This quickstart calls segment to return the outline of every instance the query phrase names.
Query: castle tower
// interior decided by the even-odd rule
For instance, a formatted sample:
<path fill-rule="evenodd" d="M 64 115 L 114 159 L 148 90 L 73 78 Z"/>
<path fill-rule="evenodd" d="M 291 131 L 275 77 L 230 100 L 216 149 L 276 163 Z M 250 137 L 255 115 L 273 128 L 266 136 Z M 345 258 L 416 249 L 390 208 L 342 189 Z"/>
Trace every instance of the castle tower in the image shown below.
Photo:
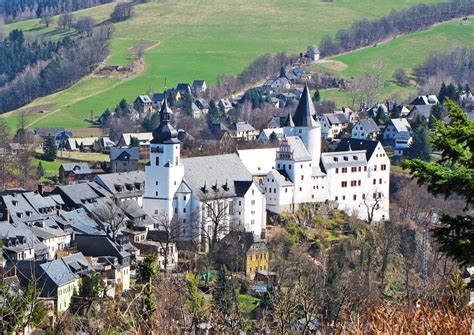
<path fill-rule="evenodd" d="M 145 190 L 143 204 L 144 210 L 152 217 L 156 217 L 165 214 L 170 222 L 174 212 L 173 207 L 173 199 L 175 194 L 181 183 L 184 176 L 184 167 L 181 162 L 180 153 L 180 143 L 177 130 L 170 124 L 171 111 L 165 97 L 160 113 L 160 124 L 153 132 L 153 138 L 150 143 L 150 160 L 145 169 Z"/>
<path fill-rule="evenodd" d="M 287 120 L 289 125 L 285 125 L 290 130 L 285 130 L 285 134 L 300 137 L 312 158 L 312 166 L 319 166 L 321 150 L 321 125 L 315 119 L 316 112 L 307 86 L 306 84 L 293 117 L 289 116 Z M 291 127 L 292 123 L 294 127 Z"/>

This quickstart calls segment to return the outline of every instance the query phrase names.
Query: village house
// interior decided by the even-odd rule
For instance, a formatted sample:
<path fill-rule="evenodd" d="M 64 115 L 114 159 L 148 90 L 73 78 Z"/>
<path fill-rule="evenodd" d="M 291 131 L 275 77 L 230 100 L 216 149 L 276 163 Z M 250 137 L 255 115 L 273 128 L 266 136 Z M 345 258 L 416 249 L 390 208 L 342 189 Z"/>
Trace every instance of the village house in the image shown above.
<path fill-rule="evenodd" d="M 259 133 L 253 126 L 245 122 L 233 122 L 228 128 L 230 134 L 233 139 L 240 141 L 255 141 Z"/>
<path fill-rule="evenodd" d="M 425 105 L 417 105 L 413 106 L 409 113 L 406 117 L 409 121 L 416 119 L 417 117 L 421 117 L 428 121 L 430 119 L 431 115 L 431 110 L 433 106 L 434 105 L 427 104 Z"/>
<path fill-rule="evenodd" d="M 270 255 L 267 247 L 265 241 L 257 241 L 252 244 L 246 253 L 245 272 L 246 276 L 253 280 L 255 276 L 258 272 L 268 273 L 270 265 Z"/>
<path fill-rule="evenodd" d="M 153 102 L 148 95 L 140 95 L 135 99 L 134 103 L 134 107 L 138 112 L 143 113 L 149 114 L 150 113 L 154 110 L 153 107 Z"/>
<path fill-rule="evenodd" d="M 69 151 L 83 151 L 90 152 L 94 151 L 94 146 L 96 142 L 100 138 L 96 137 L 87 137 L 79 138 L 75 137 L 71 137 L 69 138 L 68 138 L 65 144 L 65 149 Z"/>
<path fill-rule="evenodd" d="M 116 146 L 119 147 L 130 147 L 132 142 L 132 138 L 136 138 L 138 140 L 140 147 L 149 147 L 150 140 L 152 139 L 152 133 L 150 132 L 145 132 L 141 133 L 123 133 L 118 142 Z"/>
<path fill-rule="evenodd" d="M 405 118 L 400 118 L 396 119 L 391 119 L 384 130 L 383 137 L 384 143 L 393 147 L 395 156 L 403 156 L 403 151 L 409 148 L 412 142 L 412 129 L 407 119 Z"/>
<path fill-rule="evenodd" d="M 261 130 L 257 138 L 258 142 L 265 142 L 273 140 L 283 138 L 284 134 L 283 128 L 267 128 Z"/>
<path fill-rule="evenodd" d="M 194 95 L 198 95 L 207 91 L 207 86 L 205 81 L 203 80 L 194 80 L 192 84 L 192 92 Z"/>
<path fill-rule="evenodd" d="M 412 100 L 409 105 L 413 107 L 414 106 L 428 105 L 432 106 L 440 103 L 436 95 L 421 95 Z"/>
<path fill-rule="evenodd" d="M 80 181 L 87 181 L 92 179 L 96 175 L 96 171 L 90 168 L 87 163 L 83 162 L 84 163 L 64 163 L 60 165 L 59 172 L 59 179 L 62 184 L 69 185 L 74 184 Z"/>
<path fill-rule="evenodd" d="M 114 200 L 117 204 L 127 200 L 132 200 L 136 202 L 142 207 L 143 195 L 145 190 L 144 181 L 144 171 L 130 171 L 132 172 L 117 173 L 105 174 L 97 176 L 92 180 L 109 192 L 109 198 Z"/>
<path fill-rule="evenodd" d="M 351 137 L 355 139 L 362 139 L 377 140 L 378 135 L 380 131 L 380 128 L 372 118 L 369 118 L 365 119 L 360 119 L 353 127 L 351 133 Z"/>
<path fill-rule="evenodd" d="M 163 103 L 165 97 L 165 93 L 154 93 L 152 97 L 152 100 L 154 107 L 156 110 L 160 110 Z"/>
<path fill-rule="evenodd" d="M 139 154 L 139 147 L 113 147 L 110 151 L 111 173 L 118 173 L 136 171 L 138 170 Z"/>
<path fill-rule="evenodd" d="M 233 109 L 232 103 L 227 99 L 220 99 L 218 105 L 221 110 L 226 113 Z"/>
<path fill-rule="evenodd" d="M 322 115 L 321 119 L 322 129 L 322 134 L 323 138 L 330 139 L 334 139 L 340 136 L 344 129 L 348 127 L 349 123 L 348 119 L 344 114 L 340 113 L 328 113 Z"/>

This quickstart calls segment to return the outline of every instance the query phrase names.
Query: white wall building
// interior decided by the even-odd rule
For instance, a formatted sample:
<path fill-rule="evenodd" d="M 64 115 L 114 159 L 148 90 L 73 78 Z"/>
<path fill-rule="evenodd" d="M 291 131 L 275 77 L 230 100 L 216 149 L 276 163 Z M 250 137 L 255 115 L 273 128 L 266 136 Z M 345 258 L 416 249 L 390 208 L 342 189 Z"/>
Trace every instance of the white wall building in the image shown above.
<path fill-rule="evenodd" d="M 180 142 L 177 137 L 178 133 L 170 124 L 170 111 L 165 100 L 161 110 L 161 123 L 153 133 L 153 138 L 150 143 L 150 161 L 145 168 L 145 191 L 143 203 L 144 210 L 152 217 L 165 216 L 171 224 L 180 225 L 180 239 L 200 243 L 205 242 L 217 229 L 216 233 L 220 239 L 232 229 L 249 231 L 253 233 L 256 238 L 260 238 L 265 229 L 266 219 L 266 200 L 263 190 L 253 179 L 252 175 L 236 154 L 200 157 L 181 159 L 180 154 Z"/>
<path fill-rule="evenodd" d="M 389 190 L 390 162 L 380 142 L 360 139 L 343 139 L 333 153 L 321 153 L 321 126 L 315 119 L 316 113 L 307 87 L 306 86 L 294 115 L 289 114 L 284 127 L 285 136 L 280 142 L 280 146 L 276 152 L 274 164 L 268 163 L 264 165 L 268 171 L 261 183 L 266 193 L 267 210 L 276 213 L 296 210 L 300 204 L 322 202 L 329 200 L 336 201 L 339 208 L 350 215 L 355 214 L 359 219 L 385 220 L 389 219 Z M 259 159 L 259 149 L 256 149 L 253 158 L 250 150 L 246 150 L 243 162 L 255 176 L 261 175 L 261 171 L 255 172 L 255 161 Z"/>

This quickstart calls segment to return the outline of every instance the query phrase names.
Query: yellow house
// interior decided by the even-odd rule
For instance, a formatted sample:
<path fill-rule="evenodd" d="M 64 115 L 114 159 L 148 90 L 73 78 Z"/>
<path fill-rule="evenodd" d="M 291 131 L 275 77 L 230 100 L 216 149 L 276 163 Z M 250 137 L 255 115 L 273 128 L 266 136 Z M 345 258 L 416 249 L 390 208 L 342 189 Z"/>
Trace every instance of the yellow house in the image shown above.
<path fill-rule="evenodd" d="M 261 242 L 256 242 L 252 244 L 246 253 L 246 275 L 252 279 L 254 278 L 257 272 L 261 271 L 265 271 L 265 272 L 269 271 L 269 265 L 270 261 L 269 252 L 265 242 L 259 241 Z"/>

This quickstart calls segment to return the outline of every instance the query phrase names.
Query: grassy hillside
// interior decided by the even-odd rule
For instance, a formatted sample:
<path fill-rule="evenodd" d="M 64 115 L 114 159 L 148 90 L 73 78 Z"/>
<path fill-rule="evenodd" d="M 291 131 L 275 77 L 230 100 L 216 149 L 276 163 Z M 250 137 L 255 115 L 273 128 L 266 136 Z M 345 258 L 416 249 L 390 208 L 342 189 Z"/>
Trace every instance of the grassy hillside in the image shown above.
<path fill-rule="evenodd" d="M 384 64 L 382 73 L 385 80 L 387 80 L 385 87 L 379 91 L 380 98 L 387 98 L 396 93 L 399 93 L 404 98 L 417 89 L 413 87 L 403 88 L 396 85 L 392 80 L 393 73 L 398 68 L 405 68 L 409 74 L 412 71 L 413 67 L 423 62 L 432 51 L 439 51 L 448 50 L 456 46 L 464 46 L 469 45 L 474 46 L 474 18 L 471 18 L 467 21 L 456 20 L 438 25 L 428 30 L 412 34 L 402 36 L 384 43 L 379 44 L 375 47 L 370 47 L 331 58 L 337 62 L 338 67 L 332 66 L 330 68 L 331 72 L 336 73 L 347 78 L 356 77 L 361 75 L 365 72 L 370 70 L 371 65 L 381 60 Z M 349 101 L 349 96 L 346 92 L 342 92 L 335 90 L 327 90 L 322 93 L 322 98 L 332 99 L 336 100 L 340 105 L 348 105 Z"/>
<path fill-rule="evenodd" d="M 24 110 L 28 114 L 27 123 L 32 127 L 44 127 L 60 125 L 66 127 L 83 127 L 89 125 L 84 120 L 92 111 L 97 115 L 106 108 L 114 106 L 123 96 L 129 100 L 151 88 L 157 90 L 163 89 L 166 77 L 169 87 L 181 81 L 191 81 L 198 78 L 213 83 L 218 75 L 228 73 L 238 73 L 255 58 L 263 53 L 285 51 L 292 53 L 303 51 L 309 44 L 317 44 L 324 35 L 333 34 L 339 29 L 349 26 L 353 21 L 363 18 L 375 18 L 386 14 L 392 9 L 398 9 L 427 1 L 415 0 L 342 0 L 334 2 L 322 2 L 318 0 L 265 0 L 257 2 L 249 0 L 170 0 L 137 5 L 133 19 L 115 25 L 117 29 L 112 42 L 111 55 L 107 61 L 110 64 L 127 64 L 131 56 L 131 48 L 140 42 L 154 46 L 145 53 L 145 69 L 134 78 L 109 78 L 89 76 L 68 90 L 35 101 Z M 59 33 L 52 28 L 45 29 L 38 25 L 37 19 L 11 25 L 39 33 L 53 35 Z M 110 4 L 82 11 L 76 15 L 91 15 L 104 20 L 114 6 Z M 18 111 L 6 115 L 9 125 L 15 128 Z"/>

